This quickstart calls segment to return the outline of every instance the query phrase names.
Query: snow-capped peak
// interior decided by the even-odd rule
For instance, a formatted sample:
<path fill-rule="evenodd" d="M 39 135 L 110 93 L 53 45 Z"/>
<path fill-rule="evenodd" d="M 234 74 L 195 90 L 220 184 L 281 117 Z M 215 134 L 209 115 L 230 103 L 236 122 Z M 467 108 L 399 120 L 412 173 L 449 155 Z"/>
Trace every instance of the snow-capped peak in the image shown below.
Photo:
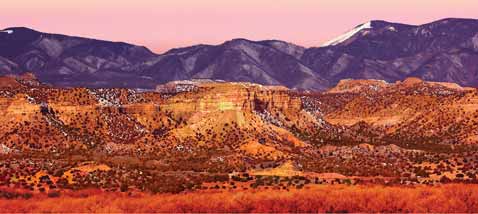
<path fill-rule="evenodd" d="M 372 27 L 372 26 L 371 22 L 368 22 L 358 26 L 350 31 L 338 37 L 323 44 L 322 47 L 329 46 L 333 46 L 341 43 L 345 41 L 353 36 L 357 33 L 364 29 L 371 29 Z"/>
<path fill-rule="evenodd" d="M 389 26 L 387 29 L 391 31 L 397 32 L 396 28 L 392 26 Z"/>
<path fill-rule="evenodd" d="M 13 34 L 15 32 L 12 30 L 3 30 L 5 31 L 0 31 L 0 32 L 9 34 Z"/>

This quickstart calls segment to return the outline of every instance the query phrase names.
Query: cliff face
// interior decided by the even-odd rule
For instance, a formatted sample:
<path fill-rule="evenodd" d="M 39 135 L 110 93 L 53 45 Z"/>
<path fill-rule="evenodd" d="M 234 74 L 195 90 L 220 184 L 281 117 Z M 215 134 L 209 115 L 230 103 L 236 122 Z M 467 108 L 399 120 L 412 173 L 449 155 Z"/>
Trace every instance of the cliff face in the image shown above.
<path fill-rule="evenodd" d="M 287 88 L 278 86 L 265 86 L 248 83 L 220 83 L 214 82 L 212 83 L 193 83 L 189 86 L 181 84 L 182 87 L 190 87 L 196 93 L 183 93 L 173 97 L 168 101 L 166 105 L 174 105 L 176 102 L 183 106 L 191 105 L 189 108 L 193 111 L 209 112 L 214 111 L 224 111 L 231 110 L 242 111 L 267 110 L 271 111 L 280 110 L 301 111 L 301 103 L 299 98 L 290 96 L 290 92 Z"/>
<path fill-rule="evenodd" d="M 233 149 L 250 148 L 249 143 L 262 139 L 264 145 L 272 142 L 276 144 L 272 152 L 283 147 L 303 145 L 290 131 L 292 127 L 299 128 L 312 128 L 318 124 L 315 118 L 302 109 L 302 103 L 300 98 L 292 95 L 288 89 L 283 87 L 269 87 L 247 83 L 233 83 L 211 82 L 170 83 L 167 87 L 175 89 L 158 92 L 139 92 L 128 89 L 97 89 L 75 88 L 68 89 L 52 88 L 39 84 L 27 84 L 26 78 L 7 77 L 1 81 L 3 86 L 0 90 L 1 119 L 9 122 L 1 124 L 0 138 L 11 151 L 25 151 L 36 150 L 45 152 L 52 149 L 59 152 L 66 152 L 72 150 L 93 150 L 121 154 L 143 153 L 152 154 L 161 154 L 179 145 L 188 144 L 191 148 L 199 149 L 199 145 L 209 144 L 215 148 L 227 145 Z M 165 89 L 161 85 L 158 90 Z"/>

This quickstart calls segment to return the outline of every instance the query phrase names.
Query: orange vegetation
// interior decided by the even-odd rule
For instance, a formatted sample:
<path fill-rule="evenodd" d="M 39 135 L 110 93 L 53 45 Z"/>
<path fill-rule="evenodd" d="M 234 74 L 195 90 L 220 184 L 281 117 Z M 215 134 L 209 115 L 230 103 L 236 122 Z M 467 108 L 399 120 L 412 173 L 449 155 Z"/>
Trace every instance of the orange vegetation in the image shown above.
<path fill-rule="evenodd" d="M 128 195 L 124 193 L 100 193 L 95 191 L 64 195 L 59 198 L 48 198 L 44 196 L 36 196 L 30 199 L 0 200 L 0 208 L 1 212 L 448 212 L 478 212 L 478 185 L 454 184 L 453 185 L 433 186 L 401 187 L 367 186 L 321 186 L 311 189 L 285 191 L 269 190 L 260 191 L 222 192 L 197 192 L 181 194 L 139 195 Z"/>

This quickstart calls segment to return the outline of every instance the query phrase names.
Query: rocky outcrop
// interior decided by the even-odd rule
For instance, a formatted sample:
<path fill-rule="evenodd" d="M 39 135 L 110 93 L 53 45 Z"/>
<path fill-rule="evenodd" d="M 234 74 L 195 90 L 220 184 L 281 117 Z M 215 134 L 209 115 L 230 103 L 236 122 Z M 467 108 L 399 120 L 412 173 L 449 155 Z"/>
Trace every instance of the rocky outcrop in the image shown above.
<path fill-rule="evenodd" d="M 409 77 L 402 81 L 397 81 L 394 83 L 389 83 L 383 80 L 358 80 L 350 79 L 340 80 L 338 84 L 334 87 L 328 90 L 327 89 L 327 93 L 359 93 L 364 94 L 383 91 L 388 88 L 390 90 L 396 90 L 408 88 L 408 89 L 413 88 L 428 87 L 436 92 L 443 91 L 453 90 L 454 91 L 472 91 L 476 89 L 469 87 L 462 87 L 455 83 L 441 82 L 425 81 L 419 78 L 415 77 Z"/>
<path fill-rule="evenodd" d="M 262 144 L 269 142 L 285 142 L 289 146 L 303 145 L 289 130 L 293 126 L 297 128 L 314 127 L 316 124 L 315 119 L 303 111 L 300 97 L 292 96 L 289 89 L 281 86 L 265 86 L 249 83 L 230 83 L 210 81 L 190 81 L 172 82 L 162 86 L 158 86 L 158 90 L 169 89 L 161 92 L 146 91 L 142 92 L 129 89 L 119 89 L 53 88 L 40 84 L 34 84 L 34 76 L 26 75 L 22 77 L 13 76 L 1 78 L 0 85 L 4 86 L 0 91 L 0 119 L 9 122 L 1 124 L 0 139 L 10 148 L 20 151 L 36 150 L 43 151 L 54 148 L 57 152 L 65 152 L 72 149 L 98 150 L 100 152 L 130 153 L 143 152 L 151 153 L 158 149 L 164 152 L 166 148 L 173 148 L 179 144 L 197 143 L 201 144 L 205 139 L 213 142 L 230 144 L 234 147 L 260 139 Z M 235 140 L 227 140 L 228 136 L 234 136 Z M 261 137 L 265 132 L 269 133 Z"/>
<path fill-rule="evenodd" d="M 326 121 L 335 125 L 342 125 L 361 130 L 378 130 L 380 135 L 387 136 L 389 141 L 393 140 L 401 143 L 405 142 L 452 143 L 477 143 L 476 118 L 478 118 L 478 96 L 477 89 L 462 87 L 454 83 L 434 82 L 425 81 L 415 77 L 392 83 L 386 83 L 374 80 L 350 80 L 342 81 L 334 88 L 324 94 L 321 107 L 330 110 L 323 116 Z M 370 90 L 370 88 L 378 88 L 377 90 Z"/>
<path fill-rule="evenodd" d="M 389 83 L 386 82 L 382 80 L 363 80 L 343 79 L 345 80 L 340 80 L 338 84 L 334 87 L 326 91 L 329 93 L 347 93 L 345 92 L 353 93 L 357 93 L 370 90 L 373 91 L 378 91 L 383 89 L 389 86 Z"/>
<path fill-rule="evenodd" d="M 217 111 L 234 110 L 243 111 L 266 110 L 270 111 L 279 110 L 301 111 L 301 105 L 300 99 L 290 96 L 290 92 L 287 88 L 279 86 L 264 86 L 256 84 L 239 82 L 233 83 L 189 81 L 167 83 L 165 86 L 158 86 L 159 91 L 165 91 L 165 88 L 172 88 L 175 93 L 188 92 L 192 91 L 196 93 L 189 93 L 179 94 L 171 99 L 168 103 L 191 103 L 195 106 L 190 108 L 194 111 Z"/>

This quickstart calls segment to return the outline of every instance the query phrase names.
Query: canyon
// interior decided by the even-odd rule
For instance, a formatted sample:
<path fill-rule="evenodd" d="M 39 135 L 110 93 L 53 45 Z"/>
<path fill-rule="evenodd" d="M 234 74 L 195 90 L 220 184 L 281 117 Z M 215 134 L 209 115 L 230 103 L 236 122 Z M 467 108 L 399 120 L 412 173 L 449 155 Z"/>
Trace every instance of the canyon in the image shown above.
<path fill-rule="evenodd" d="M 430 82 L 415 78 L 389 83 L 382 80 L 342 80 L 334 87 L 324 92 L 312 92 L 292 90 L 282 86 L 265 86 L 253 83 L 204 80 L 175 81 L 160 85 L 150 90 L 137 90 L 121 88 L 59 88 L 40 83 L 32 73 L 0 77 L 0 118 L 2 122 L 0 132 L 2 158 L 0 164 L 0 186 L 27 190 L 35 192 L 66 191 L 73 189 L 97 188 L 109 191 L 137 191 L 160 192 L 204 191 L 217 188 L 228 189 L 269 188 L 301 188 L 305 185 L 338 184 L 403 184 L 412 185 L 454 182 L 476 182 L 478 123 L 478 90 L 450 83 Z"/>

